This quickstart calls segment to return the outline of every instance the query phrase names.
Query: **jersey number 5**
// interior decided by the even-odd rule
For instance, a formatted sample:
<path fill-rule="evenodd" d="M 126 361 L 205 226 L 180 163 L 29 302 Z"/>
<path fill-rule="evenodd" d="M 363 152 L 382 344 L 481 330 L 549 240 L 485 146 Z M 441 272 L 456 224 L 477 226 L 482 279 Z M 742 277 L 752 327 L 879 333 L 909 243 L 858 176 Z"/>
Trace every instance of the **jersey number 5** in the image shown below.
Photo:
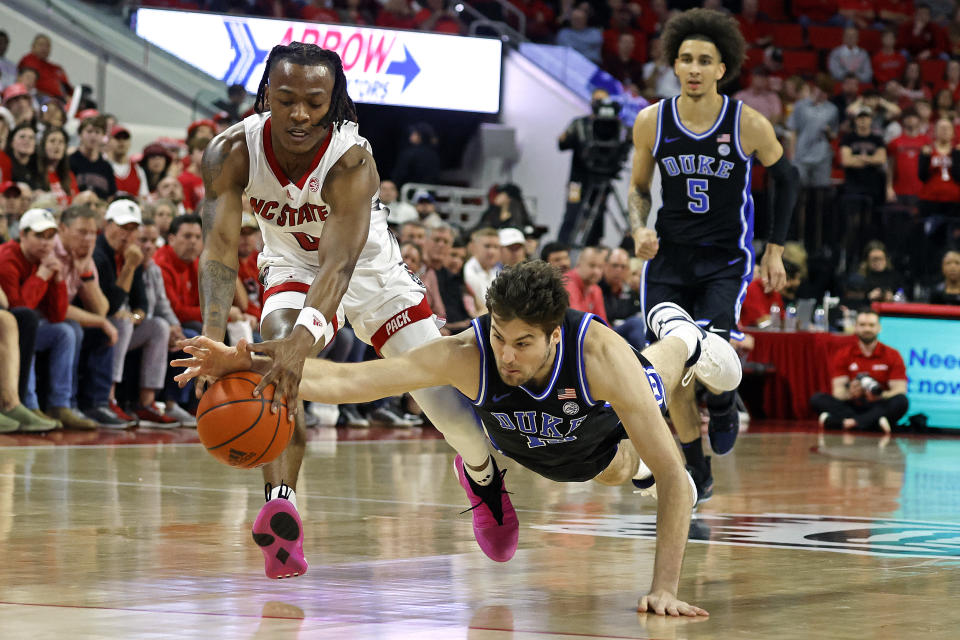
<path fill-rule="evenodd" d="M 688 204 L 688 208 L 692 213 L 701 214 L 706 213 L 709 208 L 708 181 L 704 179 L 687 178 L 687 189 L 688 195 L 691 200 Z"/>
<path fill-rule="evenodd" d="M 301 232 L 293 232 L 292 234 L 304 251 L 317 251 L 319 243 L 319 238 L 316 238 L 308 234 Z"/>

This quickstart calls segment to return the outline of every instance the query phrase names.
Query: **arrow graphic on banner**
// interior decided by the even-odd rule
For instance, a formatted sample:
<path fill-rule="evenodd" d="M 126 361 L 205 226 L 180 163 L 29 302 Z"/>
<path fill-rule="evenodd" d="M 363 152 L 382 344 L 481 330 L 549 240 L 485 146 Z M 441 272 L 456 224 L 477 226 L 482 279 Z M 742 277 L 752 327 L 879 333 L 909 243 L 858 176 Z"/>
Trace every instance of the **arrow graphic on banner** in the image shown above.
<path fill-rule="evenodd" d="M 231 20 L 224 20 L 224 25 L 228 33 L 235 56 L 222 80 L 228 85 L 237 84 L 246 85 L 253 70 L 265 60 L 269 52 L 257 48 L 249 26 L 245 23 Z"/>
<path fill-rule="evenodd" d="M 404 45 L 405 60 L 401 61 L 392 61 L 386 71 L 386 75 L 399 75 L 404 77 L 404 83 L 401 91 L 405 90 L 416 76 L 420 73 L 420 68 L 411 55 L 406 45 Z"/>

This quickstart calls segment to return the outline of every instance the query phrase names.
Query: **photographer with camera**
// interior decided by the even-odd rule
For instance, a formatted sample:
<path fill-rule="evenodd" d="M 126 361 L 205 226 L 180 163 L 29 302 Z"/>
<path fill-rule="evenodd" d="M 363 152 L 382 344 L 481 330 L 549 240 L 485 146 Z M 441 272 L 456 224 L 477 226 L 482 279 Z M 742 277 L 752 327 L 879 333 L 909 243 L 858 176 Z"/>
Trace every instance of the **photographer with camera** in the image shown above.
<path fill-rule="evenodd" d="M 631 144 L 625 127 L 619 117 L 622 104 L 610 99 L 609 93 L 603 89 L 595 89 L 591 98 L 592 114 L 573 120 L 557 141 L 559 150 L 573 150 L 568 188 L 567 206 L 558 236 L 558 242 L 580 246 L 594 246 L 601 241 L 603 234 L 603 221 L 606 211 L 606 202 L 612 190 L 611 182 L 620 172 L 625 162 Z"/>
<path fill-rule="evenodd" d="M 907 392 L 907 378 L 903 360 L 898 351 L 879 342 L 880 324 L 878 314 L 870 310 L 858 312 L 855 328 L 857 342 L 838 350 L 832 364 L 832 394 L 818 393 L 811 398 L 811 407 L 818 413 L 821 426 L 830 429 L 879 429 L 886 433 L 906 414 L 908 407 Z"/>

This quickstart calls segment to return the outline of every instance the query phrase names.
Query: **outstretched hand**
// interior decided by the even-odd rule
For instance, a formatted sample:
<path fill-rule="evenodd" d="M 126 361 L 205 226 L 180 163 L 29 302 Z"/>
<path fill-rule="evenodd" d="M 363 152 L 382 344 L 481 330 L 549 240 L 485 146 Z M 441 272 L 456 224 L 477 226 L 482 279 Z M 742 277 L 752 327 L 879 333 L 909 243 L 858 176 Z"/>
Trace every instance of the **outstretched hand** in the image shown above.
<path fill-rule="evenodd" d="M 191 379 L 213 381 L 230 373 L 251 369 L 253 365 L 252 357 L 246 348 L 247 344 L 245 340 L 241 340 L 236 347 L 229 347 L 222 343 L 203 336 L 197 336 L 184 341 L 181 348 L 192 357 L 172 361 L 171 366 L 185 368 L 185 371 L 174 377 L 182 389 Z"/>
<path fill-rule="evenodd" d="M 637 611 L 643 613 L 648 612 L 660 615 L 697 617 L 698 616 L 709 616 L 709 613 L 705 610 L 677 599 L 676 596 L 664 590 L 655 590 L 641 598 L 638 605 Z"/>
<path fill-rule="evenodd" d="M 244 346 L 244 350 L 249 353 L 258 353 L 266 355 L 270 358 L 269 370 L 265 373 L 252 394 L 257 397 L 271 384 L 275 385 L 271 410 L 275 413 L 279 410 L 282 404 L 286 404 L 289 419 L 293 419 L 297 412 L 299 387 L 305 360 L 313 350 L 313 342 L 308 342 L 296 333 L 291 333 L 289 337 Z M 307 335 L 312 341 L 312 336 Z"/>

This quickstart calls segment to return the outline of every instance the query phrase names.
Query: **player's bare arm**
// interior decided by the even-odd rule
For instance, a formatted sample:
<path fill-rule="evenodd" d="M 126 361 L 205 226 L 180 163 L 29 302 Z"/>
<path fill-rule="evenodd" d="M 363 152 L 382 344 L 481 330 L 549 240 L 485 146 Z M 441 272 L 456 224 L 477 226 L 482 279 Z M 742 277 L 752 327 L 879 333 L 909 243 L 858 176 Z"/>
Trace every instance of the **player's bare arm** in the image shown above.
<path fill-rule="evenodd" d="M 682 458 L 672 435 L 646 382 L 646 373 L 632 349 L 613 331 L 598 323 L 590 323 L 584 346 L 587 381 L 595 400 L 609 402 L 619 418 L 638 453 L 657 479 L 658 498 L 656 551 L 653 580 L 648 593 L 639 601 L 638 610 L 661 614 L 693 616 L 708 615 L 704 610 L 677 599 L 680 574 L 690 520 L 690 506 L 694 501 Z"/>
<path fill-rule="evenodd" d="M 243 126 L 240 122 L 212 140 L 204 152 L 201 167 L 205 190 L 204 197 L 199 206 L 203 233 L 203 249 L 199 262 L 199 292 L 203 321 L 203 334 L 216 340 L 223 340 L 234 296 L 239 262 L 237 249 L 242 211 L 242 193 L 247 183 L 249 159 Z"/>
<path fill-rule="evenodd" d="M 304 307 L 317 309 L 329 324 L 335 318 L 338 306 L 349 285 L 356 263 L 367 240 L 370 223 L 371 201 L 379 186 L 379 176 L 372 156 L 361 147 L 354 147 L 345 153 L 329 173 L 322 189 L 323 200 L 329 204 L 330 214 L 324 224 L 317 248 L 318 271 L 306 295 Z M 325 339 L 318 340 L 304 325 L 297 324 L 287 337 L 278 341 L 279 345 L 274 354 L 273 365 L 263 378 L 255 391 L 258 395 L 268 384 L 275 383 L 277 392 L 274 396 L 274 408 L 278 410 L 282 398 L 291 412 L 295 409 L 304 359 L 315 354 L 325 346 Z"/>
<path fill-rule="evenodd" d="M 628 210 L 631 233 L 634 239 L 636 255 L 643 259 L 652 259 L 657 253 L 659 246 L 655 231 L 646 227 L 652 204 L 650 188 L 655 162 L 653 155 L 653 147 L 655 143 L 657 117 L 659 105 L 651 105 L 640 112 L 634 124 L 633 131 L 634 153 L 632 166 L 630 190 L 628 196 Z"/>
<path fill-rule="evenodd" d="M 774 185 L 774 203 L 772 219 L 772 228 L 769 232 L 765 251 L 760 264 L 760 276 L 767 292 L 782 290 L 786 283 L 786 274 L 782 260 L 783 247 L 798 194 L 799 182 L 799 175 L 796 169 L 786 158 L 782 147 L 769 120 L 749 106 L 743 105 L 741 115 L 741 141 L 744 151 L 748 155 L 755 154 L 757 158 L 768 170 Z"/>
<path fill-rule="evenodd" d="M 438 339 L 394 357 L 357 363 L 336 363 L 324 359 L 310 358 L 305 362 L 299 390 L 304 400 L 334 404 L 367 402 L 428 387 L 451 385 L 468 397 L 476 398 L 480 383 L 480 354 L 471 328 L 454 336 Z M 184 350 L 192 357 L 173 361 L 172 365 L 186 369 L 175 378 L 181 387 L 195 377 L 204 376 L 216 379 L 237 371 L 254 370 L 264 375 L 270 368 L 278 340 L 251 345 L 242 340 L 235 348 L 200 336 L 185 341 Z"/>

